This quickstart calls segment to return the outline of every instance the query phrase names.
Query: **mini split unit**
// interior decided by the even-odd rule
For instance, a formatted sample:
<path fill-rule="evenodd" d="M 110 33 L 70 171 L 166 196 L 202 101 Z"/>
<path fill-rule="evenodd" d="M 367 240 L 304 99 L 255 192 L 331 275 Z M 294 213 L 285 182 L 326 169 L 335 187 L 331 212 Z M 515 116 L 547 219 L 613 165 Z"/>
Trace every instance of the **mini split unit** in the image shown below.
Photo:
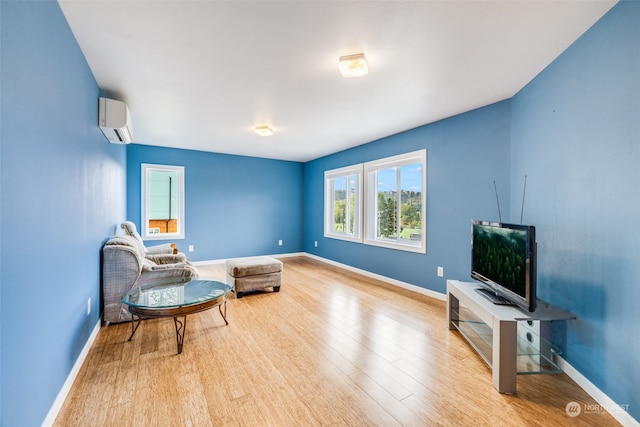
<path fill-rule="evenodd" d="M 127 144 L 132 141 L 132 130 L 130 117 L 128 109 L 124 102 L 101 97 L 99 99 L 99 126 L 101 130 L 110 143 Z"/>

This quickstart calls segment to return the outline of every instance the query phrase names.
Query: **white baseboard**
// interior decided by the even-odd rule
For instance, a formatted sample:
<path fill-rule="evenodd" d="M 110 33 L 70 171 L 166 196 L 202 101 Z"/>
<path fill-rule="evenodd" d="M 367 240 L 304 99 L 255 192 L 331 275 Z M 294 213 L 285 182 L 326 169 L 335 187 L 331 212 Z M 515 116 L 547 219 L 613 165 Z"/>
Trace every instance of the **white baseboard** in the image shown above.
<path fill-rule="evenodd" d="M 197 267 L 197 266 L 206 265 L 217 264 L 221 264 L 225 263 L 226 260 L 224 259 L 220 259 L 216 260 L 196 261 L 191 261 L 192 264 Z"/>
<path fill-rule="evenodd" d="M 97 323 L 94 328 L 72 368 L 67 378 L 57 396 L 47 415 L 42 424 L 43 427 L 48 427 L 53 425 L 66 399 L 77 376 L 101 328 L 101 318 L 99 318 Z"/>
<path fill-rule="evenodd" d="M 307 253 L 304 253 L 303 255 L 350 271 L 381 281 L 430 297 L 443 301 L 446 301 L 446 295 L 441 293 L 437 292 L 411 284 L 373 273 L 354 267 Z"/>
<path fill-rule="evenodd" d="M 628 404 L 619 404 L 615 402 L 607 395 L 598 388 L 560 356 L 556 356 L 556 361 L 561 369 L 588 394 L 599 404 L 594 408 L 582 408 L 585 410 L 607 412 L 617 420 L 621 424 L 626 427 L 639 427 L 640 423 L 631 416 L 628 411 Z"/>
<path fill-rule="evenodd" d="M 225 263 L 227 259 L 213 259 L 215 260 L 196 261 L 192 261 L 193 266 L 216 264 L 221 264 Z M 263 255 L 275 258 L 286 258 L 295 257 L 306 256 L 309 254 L 302 252 L 297 253 L 289 253 L 281 254 Z M 249 257 L 238 257 L 241 258 L 251 258 Z"/>
<path fill-rule="evenodd" d="M 265 255 L 277 258 L 282 258 L 299 257 L 304 256 L 354 272 L 362 275 L 368 277 L 381 281 L 418 293 L 440 300 L 446 301 L 446 295 L 408 283 L 373 273 L 354 267 L 304 252 L 300 252 L 296 253 L 279 254 L 271 255 Z M 204 265 L 219 264 L 224 263 L 227 259 L 219 259 L 215 260 L 199 261 L 192 262 L 194 266 Z"/>

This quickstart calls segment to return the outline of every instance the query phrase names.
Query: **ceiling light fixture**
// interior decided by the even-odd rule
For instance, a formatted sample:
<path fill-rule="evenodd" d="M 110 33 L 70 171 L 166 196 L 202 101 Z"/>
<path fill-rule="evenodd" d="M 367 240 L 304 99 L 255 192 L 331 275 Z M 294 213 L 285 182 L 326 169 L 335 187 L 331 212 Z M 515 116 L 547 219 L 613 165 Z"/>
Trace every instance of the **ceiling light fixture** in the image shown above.
<path fill-rule="evenodd" d="M 367 62 L 363 53 L 359 53 L 357 54 L 349 55 L 340 57 L 338 66 L 343 77 L 350 78 L 363 76 L 368 74 L 368 67 Z"/>
<path fill-rule="evenodd" d="M 274 131 L 268 126 L 256 126 L 255 129 L 254 129 L 257 134 L 261 136 L 270 136 L 274 134 Z"/>

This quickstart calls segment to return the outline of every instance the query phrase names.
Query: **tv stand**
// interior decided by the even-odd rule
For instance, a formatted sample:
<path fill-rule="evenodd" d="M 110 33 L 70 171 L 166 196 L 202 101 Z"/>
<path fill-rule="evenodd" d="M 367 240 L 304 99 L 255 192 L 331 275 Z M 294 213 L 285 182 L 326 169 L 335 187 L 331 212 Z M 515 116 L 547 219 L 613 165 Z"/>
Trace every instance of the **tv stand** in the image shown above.
<path fill-rule="evenodd" d="M 538 300 L 535 312 L 527 312 L 513 306 L 495 305 L 475 290 L 480 286 L 475 283 L 447 280 L 447 324 L 449 329 L 458 331 L 471 345 L 491 368 L 493 385 L 499 393 L 516 394 L 516 378 L 518 374 L 560 373 L 560 369 L 555 363 L 553 355 L 557 352 L 550 343 L 551 335 L 551 322 L 575 319 L 574 315 Z M 532 336 L 530 342 L 518 338 L 519 323 L 523 326 L 524 336 Z"/>
<path fill-rule="evenodd" d="M 507 299 L 490 290 L 485 288 L 479 287 L 474 290 L 494 304 L 499 305 L 503 305 L 514 306 L 515 304 Z"/>

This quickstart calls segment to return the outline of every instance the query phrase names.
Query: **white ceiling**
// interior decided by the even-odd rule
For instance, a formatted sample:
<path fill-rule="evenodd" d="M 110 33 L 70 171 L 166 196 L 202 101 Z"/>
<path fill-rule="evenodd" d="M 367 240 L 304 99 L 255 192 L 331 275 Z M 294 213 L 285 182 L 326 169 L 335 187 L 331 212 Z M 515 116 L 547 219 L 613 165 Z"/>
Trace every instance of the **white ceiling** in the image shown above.
<path fill-rule="evenodd" d="M 137 1 L 59 0 L 60 5 L 104 95 L 127 102 L 132 116 L 134 143 L 297 161 L 307 161 L 512 97 L 614 5 L 616 1 L 348 1 Z M 338 56 L 363 52 L 369 63 L 369 76 L 347 80 L 338 73 Z M 252 132 L 255 126 L 267 124 L 277 132 L 271 137 L 261 137 Z"/>

